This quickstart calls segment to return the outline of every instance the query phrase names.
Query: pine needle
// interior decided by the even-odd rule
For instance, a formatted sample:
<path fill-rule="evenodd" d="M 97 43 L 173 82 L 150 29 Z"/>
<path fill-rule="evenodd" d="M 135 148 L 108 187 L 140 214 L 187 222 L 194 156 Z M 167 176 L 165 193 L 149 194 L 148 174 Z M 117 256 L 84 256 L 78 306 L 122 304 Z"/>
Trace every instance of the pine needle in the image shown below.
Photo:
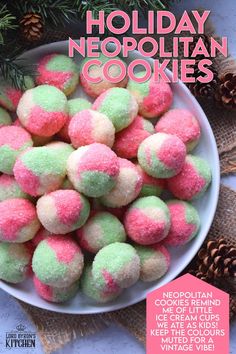
<path fill-rule="evenodd" d="M 32 70 L 31 66 L 27 65 L 28 66 L 24 65 L 23 64 L 21 60 L 16 60 L 11 58 L 7 58 L 0 55 L 0 75 L 4 80 L 8 82 L 14 87 L 18 89 L 23 89 L 25 86 L 25 77 L 31 74 L 32 76 Z"/>
<path fill-rule="evenodd" d="M 12 22 L 16 19 L 15 18 L 8 10 L 5 3 L 5 5 L 2 5 L 0 2 L 0 45 L 4 44 L 4 39 L 3 32 L 8 31 L 6 30 L 15 29 L 17 26 Z"/>
<path fill-rule="evenodd" d="M 69 23 L 76 15 L 76 10 L 73 6 L 73 1 L 63 0 L 25 0 L 16 2 L 16 7 L 22 15 L 28 13 L 36 13 L 41 15 L 44 22 L 56 26 L 60 25 L 65 26 L 65 23 Z"/>

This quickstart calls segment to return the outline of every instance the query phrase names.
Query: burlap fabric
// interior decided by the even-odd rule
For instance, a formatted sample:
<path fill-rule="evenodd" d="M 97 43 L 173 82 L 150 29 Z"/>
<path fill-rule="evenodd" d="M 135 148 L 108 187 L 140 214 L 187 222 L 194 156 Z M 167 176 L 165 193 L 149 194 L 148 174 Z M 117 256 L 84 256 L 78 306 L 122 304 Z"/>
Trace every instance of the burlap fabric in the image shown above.
<path fill-rule="evenodd" d="M 45 353 L 50 353 L 62 347 L 67 343 L 75 338 L 93 333 L 106 326 L 109 321 L 113 321 L 123 326 L 127 329 L 138 339 L 144 344 L 145 342 L 146 310 L 145 301 L 142 302 L 128 308 L 110 313 L 99 315 L 90 315 L 86 316 L 59 314 L 39 309 L 21 302 L 22 306 L 36 326 L 40 338 L 44 349 Z M 226 174 L 236 170 L 236 113 L 228 111 L 216 106 L 215 102 L 207 101 L 201 101 L 200 103 L 209 120 L 215 135 L 219 152 L 221 165 L 221 173 Z M 214 221 L 210 231 L 208 237 L 217 239 L 224 236 L 228 243 L 236 246 L 236 220 L 235 216 L 236 204 L 236 192 L 221 185 L 219 202 Z M 221 56 L 216 59 L 217 66 L 222 73 L 225 69 L 230 70 L 230 65 L 235 64 L 231 57 L 226 60 Z M 68 34 L 57 32 L 44 38 L 44 43 L 62 39 L 68 38 Z M 208 24 L 206 33 L 212 35 L 214 31 L 210 23 Z"/>

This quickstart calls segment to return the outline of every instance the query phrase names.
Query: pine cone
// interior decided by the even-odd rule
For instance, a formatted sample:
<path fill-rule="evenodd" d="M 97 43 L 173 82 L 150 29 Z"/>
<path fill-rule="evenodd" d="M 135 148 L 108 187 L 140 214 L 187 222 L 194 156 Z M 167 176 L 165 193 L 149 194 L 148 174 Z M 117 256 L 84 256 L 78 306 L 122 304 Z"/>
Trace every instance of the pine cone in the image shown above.
<path fill-rule="evenodd" d="M 202 248 L 198 253 L 198 258 L 199 270 L 206 275 L 209 279 L 213 278 L 214 279 L 222 277 L 227 278 L 229 277 L 234 278 L 236 277 L 236 248 L 228 245 L 223 238 L 218 241 L 208 241 L 205 247 Z"/>
<path fill-rule="evenodd" d="M 235 317 L 236 315 L 236 301 L 234 297 L 230 296 L 230 317 L 231 319 Z"/>
<path fill-rule="evenodd" d="M 236 301 L 235 296 L 232 295 L 236 293 L 236 248 L 233 246 L 227 244 L 223 237 L 222 239 L 214 241 L 212 240 L 208 241 L 199 251 L 197 257 L 197 265 L 196 261 L 192 263 L 193 269 L 187 272 L 193 275 L 202 280 L 227 292 L 230 294 L 230 316 L 232 320 L 236 315 Z"/>
<path fill-rule="evenodd" d="M 40 14 L 32 13 L 27 13 L 20 21 L 20 25 L 23 36 L 29 41 L 32 42 L 40 40 L 43 34 L 43 20 L 41 15 Z"/>
<path fill-rule="evenodd" d="M 227 73 L 220 78 L 220 83 L 217 91 L 215 97 L 218 102 L 225 107 L 231 109 L 236 109 L 236 73 Z"/>
<path fill-rule="evenodd" d="M 191 57 L 192 54 L 199 39 L 201 38 L 203 41 L 207 50 L 209 51 L 207 52 L 210 52 L 211 46 L 210 40 L 208 36 L 204 34 L 201 34 L 193 36 L 193 42 L 189 44 L 189 56 Z"/>
<path fill-rule="evenodd" d="M 187 84 L 187 85 L 189 89 L 195 97 L 204 97 L 209 99 L 213 97 L 214 97 L 215 94 L 218 86 L 219 81 L 218 77 L 218 73 L 213 64 L 211 67 L 211 71 L 212 71 L 214 76 L 212 81 L 207 83 L 202 83 L 196 80 L 196 82 Z M 194 66 L 194 72 L 193 77 L 198 78 L 198 77 L 203 75 L 201 71 L 199 70 L 198 65 L 199 61 L 203 58 L 202 57 L 200 58 L 198 57 Z"/>

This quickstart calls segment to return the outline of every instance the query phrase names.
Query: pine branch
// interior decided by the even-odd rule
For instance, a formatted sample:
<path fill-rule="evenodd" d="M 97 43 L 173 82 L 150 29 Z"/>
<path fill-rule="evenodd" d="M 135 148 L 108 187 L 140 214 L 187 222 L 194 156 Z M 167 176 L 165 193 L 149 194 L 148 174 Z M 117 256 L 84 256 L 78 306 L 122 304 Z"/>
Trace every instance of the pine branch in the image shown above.
<path fill-rule="evenodd" d="M 16 1 L 15 8 L 20 12 L 22 16 L 27 13 L 36 13 L 41 15 L 44 22 L 48 22 L 48 24 L 52 24 L 55 26 L 61 25 L 63 26 L 74 18 L 76 14 L 76 10 L 73 6 L 71 1 L 67 0 L 27 0 L 23 1 Z"/>
<path fill-rule="evenodd" d="M 88 1 L 75 0 L 74 5 L 76 9 L 76 11 L 81 19 L 84 20 L 86 16 L 86 12 L 88 11 L 92 11 L 93 15 L 94 18 L 98 18 L 99 11 L 104 11 L 105 15 L 105 17 L 111 12 L 120 9 L 116 6 L 115 6 L 114 2 L 105 0 L 86 0 Z"/>
<path fill-rule="evenodd" d="M 1 46 L 4 42 L 4 38 L 3 33 L 9 30 L 15 29 L 17 26 L 13 23 L 15 19 L 15 18 L 8 10 L 5 3 L 5 5 L 4 5 L 0 3 L 0 44 Z"/>
<path fill-rule="evenodd" d="M 13 86 L 18 89 L 23 89 L 25 86 L 25 77 L 29 75 L 32 75 L 32 69 L 28 64 L 27 66 L 22 64 L 22 60 L 13 58 L 8 58 L 1 55 L 0 56 L 0 75 L 5 81 L 9 82 Z"/>
<path fill-rule="evenodd" d="M 82 19 L 84 19 L 88 10 L 92 11 L 95 18 L 98 16 L 98 12 L 102 10 L 104 11 L 106 15 L 115 10 L 122 10 L 128 13 L 131 13 L 131 11 L 137 10 L 144 13 L 149 10 L 157 11 L 162 10 L 169 8 L 170 4 L 175 1 L 181 1 L 179 0 L 115 0 L 111 1 L 101 0 L 102 1 L 96 0 L 86 0 L 88 1 L 75 0 L 74 5 L 78 10 Z"/>
<path fill-rule="evenodd" d="M 155 11 L 167 9 L 163 1 L 159 0 L 133 0 L 125 1 L 127 0 L 122 0 L 120 1 L 116 0 L 114 1 L 118 4 L 117 5 L 123 8 L 127 11 L 132 12 L 130 11 L 138 10 L 142 12 L 146 12 L 147 10 L 151 10 Z"/>

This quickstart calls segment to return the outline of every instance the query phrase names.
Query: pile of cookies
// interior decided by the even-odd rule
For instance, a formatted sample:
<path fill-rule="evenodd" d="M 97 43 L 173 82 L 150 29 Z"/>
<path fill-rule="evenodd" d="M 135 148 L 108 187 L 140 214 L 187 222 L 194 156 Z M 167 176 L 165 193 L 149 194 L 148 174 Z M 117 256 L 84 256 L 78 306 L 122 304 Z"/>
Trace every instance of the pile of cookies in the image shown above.
<path fill-rule="evenodd" d="M 109 83 L 102 75 L 102 67 L 109 60 L 100 53 L 101 67 L 95 66 L 90 67 L 89 76 L 102 78 L 99 83 L 91 83 L 85 80 L 81 69 L 88 59 L 81 62 L 80 71 L 71 58 L 61 54 L 49 54 L 38 62 L 35 84 L 31 78 L 26 78 L 24 92 L 3 84 L 0 88 L 0 278 L 8 283 L 19 283 L 32 276 L 36 291 L 45 301 L 62 302 L 71 299 L 79 291 L 98 302 L 107 302 L 115 299 L 125 289 L 132 286 L 139 280 L 146 282 L 156 281 L 167 273 L 171 262 L 168 248 L 184 245 L 197 235 L 200 225 L 199 214 L 190 202 L 202 196 L 211 182 L 211 172 L 207 162 L 191 153 L 201 138 L 201 130 L 197 119 L 186 109 L 171 108 L 173 101 L 173 93 L 169 84 L 162 81 L 155 82 L 153 76 L 143 84 L 126 79 L 118 84 Z M 89 100 L 82 98 L 68 98 L 78 87 L 89 96 Z M 166 189 L 174 196 L 165 201 L 160 197 Z M 119 69 L 113 65 L 110 72 L 115 76 Z"/>

